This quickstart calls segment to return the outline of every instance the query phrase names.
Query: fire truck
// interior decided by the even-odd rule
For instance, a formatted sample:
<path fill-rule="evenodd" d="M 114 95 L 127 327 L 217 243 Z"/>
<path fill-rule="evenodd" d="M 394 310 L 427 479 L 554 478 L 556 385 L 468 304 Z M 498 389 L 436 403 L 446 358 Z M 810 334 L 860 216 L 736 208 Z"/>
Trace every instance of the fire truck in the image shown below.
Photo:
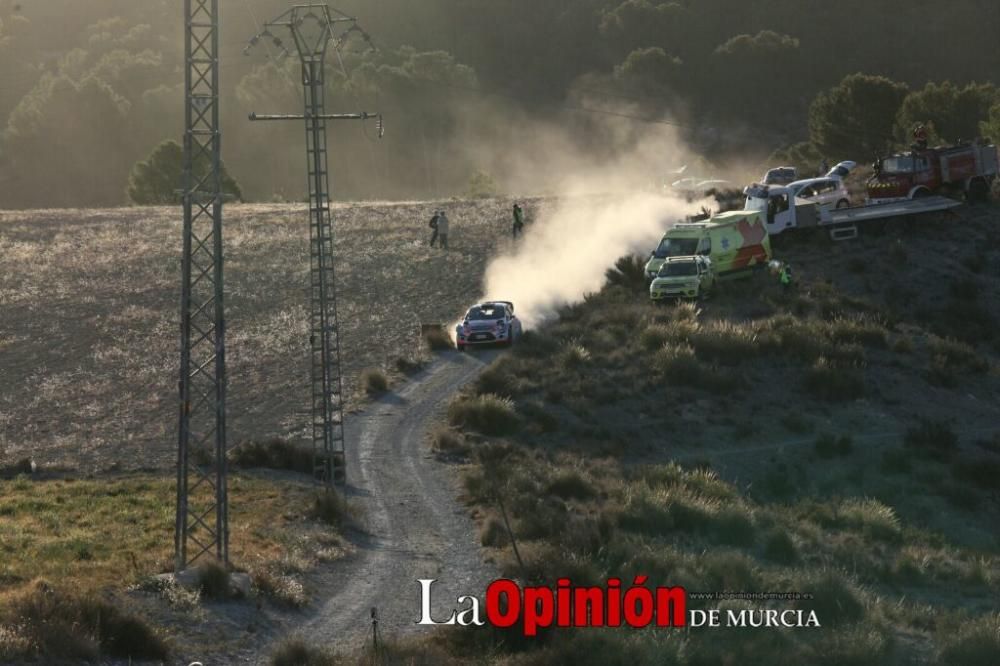
<path fill-rule="evenodd" d="M 936 193 L 947 194 L 961 193 L 970 201 L 988 199 L 991 185 L 998 173 L 998 148 L 987 139 L 945 147 L 927 148 L 926 135 L 919 126 L 914 132 L 915 141 L 910 151 L 878 159 L 874 165 L 874 174 L 867 183 L 867 196 L 871 204 L 892 202 L 929 196 Z"/>

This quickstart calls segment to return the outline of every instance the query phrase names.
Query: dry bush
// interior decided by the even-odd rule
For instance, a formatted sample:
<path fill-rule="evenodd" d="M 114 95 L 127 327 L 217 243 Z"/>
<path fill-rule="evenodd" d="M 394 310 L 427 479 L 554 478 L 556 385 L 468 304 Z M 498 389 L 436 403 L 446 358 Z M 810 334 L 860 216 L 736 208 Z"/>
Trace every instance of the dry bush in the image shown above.
<path fill-rule="evenodd" d="M 993 612 L 963 624 L 954 632 L 943 632 L 939 639 L 940 648 L 936 662 L 941 666 L 949 666 L 961 664 L 963 666 L 995 666 L 1000 652 L 1000 614 Z"/>
<path fill-rule="evenodd" d="M 221 600 L 227 599 L 231 596 L 230 573 L 225 565 L 215 560 L 207 560 L 200 563 L 197 568 L 197 577 L 199 589 L 202 598 Z"/>
<path fill-rule="evenodd" d="M 967 343 L 948 338 L 935 338 L 931 339 L 928 347 L 931 354 L 935 359 L 940 358 L 942 364 L 951 368 L 965 370 L 980 373 L 986 372 L 989 368 L 989 362 Z"/>
<path fill-rule="evenodd" d="M 245 468 L 257 468 L 280 469 L 294 471 L 306 474 L 312 474 L 313 468 L 313 451 L 308 448 L 294 444 L 281 438 L 273 438 L 264 441 L 254 440 L 242 442 L 228 452 L 229 461 L 235 466 Z"/>
<path fill-rule="evenodd" d="M 450 337 L 447 332 L 442 328 L 435 328 L 429 330 L 424 333 L 424 342 L 431 351 L 443 351 L 455 348 Z"/>
<path fill-rule="evenodd" d="M 564 499 L 572 499 L 585 500 L 594 497 L 598 492 L 593 483 L 582 475 L 578 470 L 570 469 L 557 472 L 547 485 L 546 492 Z"/>
<path fill-rule="evenodd" d="M 260 594 L 281 605 L 292 608 L 302 608 L 308 604 L 309 598 L 302 583 L 293 577 L 278 570 L 277 563 L 265 563 L 251 569 L 250 574 L 253 587 Z"/>
<path fill-rule="evenodd" d="M 804 386 L 811 395 L 817 399 L 838 402 L 855 400 L 862 397 L 865 393 L 865 387 L 863 374 L 860 369 L 847 365 L 840 365 L 833 363 L 825 357 L 820 357 L 806 372 L 804 378 Z"/>
<path fill-rule="evenodd" d="M 697 356 L 701 359 L 709 362 L 732 366 L 756 358 L 760 350 L 755 332 L 750 326 L 734 324 L 727 322 L 718 322 L 702 327 L 689 339 Z"/>
<path fill-rule="evenodd" d="M 480 542 L 484 547 L 503 548 L 507 546 L 509 542 L 509 536 L 505 526 L 500 520 L 493 516 L 489 516 L 483 523 L 480 530 Z"/>
<path fill-rule="evenodd" d="M 773 529 L 765 536 L 764 545 L 764 556 L 768 559 L 783 564 L 794 564 L 798 559 L 798 548 L 793 540 L 786 530 L 780 529 Z"/>
<path fill-rule="evenodd" d="M 334 654 L 308 644 L 301 636 L 292 636 L 282 641 L 271 656 L 271 666 L 336 666 L 341 662 Z"/>
<path fill-rule="evenodd" d="M 451 455 L 464 455 L 468 453 L 470 448 L 467 442 L 462 434 L 448 428 L 441 427 L 436 429 L 432 435 L 432 448 L 439 453 Z"/>
<path fill-rule="evenodd" d="M 448 410 L 448 417 L 451 424 L 456 426 L 469 428 L 487 435 L 499 436 L 512 433 L 518 429 L 520 423 L 511 400 L 492 394 L 485 394 L 472 398 L 460 397 L 450 403 Z"/>
<path fill-rule="evenodd" d="M 607 270 L 605 275 L 607 283 L 611 285 L 616 285 L 638 293 L 646 290 L 647 285 L 645 273 L 645 261 L 640 257 L 633 255 L 625 255 L 616 261 L 614 267 Z"/>
<path fill-rule="evenodd" d="M 7 626 L 18 627 L 17 632 L 0 649 L 12 651 L 16 648 L 27 650 L 16 657 L 30 657 L 34 654 L 43 655 L 46 662 L 61 662 L 77 660 L 93 660 L 103 655 L 129 659 L 166 659 L 169 651 L 165 642 L 142 618 L 124 611 L 106 600 L 96 596 L 78 596 L 58 590 L 39 580 L 0 611 L 0 622 Z"/>
<path fill-rule="evenodd" d="M 816 666 L 882 666 L 893 662 L 894 646 L 892 631 L 875 625 L 859 624 L 834 631 L 826 632 L 814 646 L 814 651 L 807 662 Z"/>
<path fill-rule="evenodd" d="M 389 380 L 385 373 L 377 369 L 365 369 L 360 376 L 360 385 L 363 391 L 370 397 L 374 397 L 385 393 L 389 388 Z"/>
<path fill-rule="evenodd" d="M 893 509 L 874 499 L 851 499 L 842 504 L 839 509 L 839 517 L 847 526 L 860 530 L 868 537 L 879 540 L 892 541 L 898 540 L 901 534 L 900 522 Z"/>
<path fill-rule="evenodd" d="M 864 316 L 856 317 L 838 317 L 829 323 L 829 336 L 836 343 L 854 343 L 881 349 L 888 348 L 888 331 L 884 322 L 872 317 Z"/>
<path fill-rule="evenodd" d="M 799 573 L 795 589 L 800 592 L 812 594 L 813 599 L 795 601 L 795 606 L 805 611 L 814 610 L 823 626 L 837 627 L 854 623 L 864 619 L 866 610 L 859 592 L 849 580 L 844 572 L 831 570 L 810 569 Z"/>
<path fill-rule="evenodd" d="M 355 519 L 356 509 L 338 492 L 331 488 L 315 493 L 310 516 L 319 521 L 332 526 L 339 527 L 346 525 Z"/>

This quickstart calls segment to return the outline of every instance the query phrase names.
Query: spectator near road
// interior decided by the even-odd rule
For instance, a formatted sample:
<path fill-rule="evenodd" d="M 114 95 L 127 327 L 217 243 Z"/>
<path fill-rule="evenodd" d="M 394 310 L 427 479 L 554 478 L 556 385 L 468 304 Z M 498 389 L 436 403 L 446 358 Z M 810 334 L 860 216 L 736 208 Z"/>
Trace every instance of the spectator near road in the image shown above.
<path fill-rule="evenodd" d="M 429 227 L 433 230 L 432 235 L 430 241 L 430 246 L 434 247 L 439 235 L 439 222 L 441 211 L 435 211 L 429 223 Z"/>
<path fill-rule="evenodd" d="M 438 236 L 440 240 L 440 245 L 442 249 L 448 249 L 449 220 L 444 210 L 438 212 L 437 229 Z"/>
<path fill-rule="evenodd" d="M 523 231 L 524 223 L 524 215 L 523 210 L 519 204 L 515 203 L 513 206 L 513 238 L 517 238 Z"/>

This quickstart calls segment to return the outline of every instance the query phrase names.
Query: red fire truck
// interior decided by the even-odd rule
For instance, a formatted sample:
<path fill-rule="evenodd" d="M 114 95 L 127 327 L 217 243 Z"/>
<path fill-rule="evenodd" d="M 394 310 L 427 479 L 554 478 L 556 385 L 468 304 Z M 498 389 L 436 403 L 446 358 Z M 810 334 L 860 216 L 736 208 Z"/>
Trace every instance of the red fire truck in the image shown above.
<path fill-rule="evenodd" d="M 917 198 L 937 193 L 947 194 L 962 193 L 970 200 L 985 200 L 989 195 L 991 185 L 998 172 L 998 148 L 987 140 L 979 140 L 948 147 L 927 148 L 925 135 L 918 128 L 914 133 L 916 141 L 909 152 L 897 154 L 877 160 L 874 166 L 875 172 L 867 184 L 867 193 L 870 203 L 886 203 L 900 200 Z"/>

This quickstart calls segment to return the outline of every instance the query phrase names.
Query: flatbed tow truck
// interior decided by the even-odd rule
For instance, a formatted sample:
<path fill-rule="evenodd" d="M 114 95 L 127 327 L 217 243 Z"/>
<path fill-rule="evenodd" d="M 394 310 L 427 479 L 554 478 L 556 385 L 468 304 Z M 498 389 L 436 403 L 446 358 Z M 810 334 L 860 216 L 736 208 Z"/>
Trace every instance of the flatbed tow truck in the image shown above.
<path fill-rule="evenodd" d="M 759 212 L 764 216 L 766 229 L 771 237 L 791 229 L 826 228 L 833 241 L 851 240 L 859 235 L 858 224 L 895 217 L 945 211 L 961 206 L 962 202 L 940 196 L 930 196 L 838 209 L 827 209 L 811 201 L 794 197 L 787 187 L 778 187 L 755 184 L 743 190 L 746 195 L 745 210 Z"/>

